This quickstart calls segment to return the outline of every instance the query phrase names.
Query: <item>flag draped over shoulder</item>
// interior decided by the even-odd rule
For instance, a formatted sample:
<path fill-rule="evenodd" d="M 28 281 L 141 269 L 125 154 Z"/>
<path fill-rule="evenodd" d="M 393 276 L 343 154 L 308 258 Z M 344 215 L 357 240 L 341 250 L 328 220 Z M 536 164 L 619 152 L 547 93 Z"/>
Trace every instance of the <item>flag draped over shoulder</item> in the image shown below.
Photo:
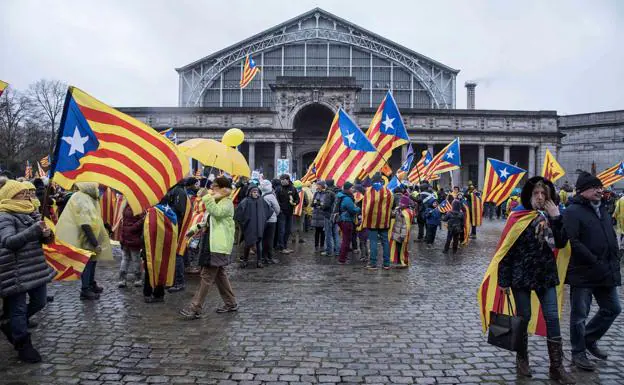
<path fill-rule="evenodd" d="M 77 88 L 69 87 L 59 130 L 59 134 L 51 167 L 54 182 L 66 189 L 70 189 L 75 182 L 97 182 L 123 193 L 135 216 L 159 202 L 169 189 L 190 172 L 188 158 L 183 155 L 172 142 L 147 125 L 106 105 Z"/>
<path fill-rule="evenodd" d="M 541 176 L 550 181 L 554 183 L 559 179 L 565 175 L 565 171 L 561 165 L 558 162 L 551 152 L 547 149 L 545 154 L 544 163 L 542 169 Z"/>
<path fill-rule="evenodd" d="M 355 179 L 361 170 L 358 166 L 366 153 L 376 151 L 374 147 L 350 116 L 340 108 L 334 118 L 326 140 L 318 154 L 313 164 L 316 169 L 316 177 L 322 180 L 334 179 L 336 186 L 341 186 L 347 181 L 351 181 Z"/>
<path fill-rule="evenodd" d="M 247 55 L 244 62 L 243 67 L 240 83 L 240 88 L 245 88 L 253 79 L 260 70 L 251 56 Z"/>
<path fill-rule="evenodd" d="M 624 162 L 619 162 L 619 163 L 598 174 L 597 176 L 602 182 L 604 187 L 606 188 L 616 183 L 624 178 Z"/>
<path fill-rule="evenodd" d="M 5 81 L 0 80 L 0 97 L 3 94 L 4 90 L 8 87 L 8 83 L 4 82 Z"/>
<path fill-rule="evenodd" d="M 498 265 L 505 256 L 522 233 L 538 215 L 537 211 L 519 210 L 511 213 L 504 228 L 493 257 L 477 292 L 477 298 L 481 319 L 483 332 L 486 332 L 489 325 L 491 312 L 509 314 L 505 296 L 502 290 L 498 285 Z M 559 318 L 561 314 L 563 300 L 563 288 L 571 251 L 569 242 L 565 248 L 556 250 L 555 255 L 560 283 L 557 289 Z M 532 291 L 531 298 L 532 315 L 528 328 L 529 333 L 542 336 L 546 336 L 546 326 L 542 311 L 536 294 Z"/>
<path fill-rule="evenodd" d="M 471 202 L 470 209 L 470 214 L 471 222 L 472 226 L 476 226 L 477 227 L 482 225 L 483 208 L 483 204 L 481 196 L 474 191 L 470 193 Z"/>
<path fill-rule="evenodd" d="M 483 193 L 483 202 L 493 202 L 497 207 L 509 198 L 513 190 L 527 171 L 516 166 L 488 157 L 486 165 Z"/>
<path fill-rule="evenodd" d="M 386 187 L 382 187 L 378 189 L 374 187 L 370 187 L 366 189 L 362 203 L 362 224 L 363 228 L 372 229 L 389 229 L 394 199 L 392 192 Z"/>
<path fill-rule="evenodd" d="M 67 243 L 62 241 L 56 237 L 52 243 L 42 245 L 44 254 L 47 264 L 58 273 L 53 279 L 57 281 L 70 281 L 79 279 L 88 261 L 94 253 L 73 246 Z M 46 218 L 45 221 L 47 226 L 54 232 L 56 227 L 53 222 Z"/>
<path fill-rule="evenodd" d="M 187 196 L 186 206 L 184 215 L 182 220 L 178 236 L 178 243 L 176 253 L 178 255 L 184 256 L 188 245 L 189 240 L 186 236 L 186 234 L 192 225 L 194 204 L 198 197 L 194 196 L 190 198 Z"/>
<path fill-rule="evenodd" d="M 175 214 L 168 206 L 157 205 L 147 210 L 146 218 L 144 224 L 144 233 L 147 270 L 151 287 L 154 288 L 158 286 L 172 286 L 174 279 L 176 252 L 177 247 L 178 231 L 177 222 Z"/>
<path fill-rule="evenodd" d="M 406 224 L 406 237 L 402 243 L 397 242 L 389 238 L 390 255 L 391 263 L 395 264 L 399 264 L 402 266 L 409 266 L 409 250 L 411 230 L 414 214 L 413 210 L 409 209 L 401 209 L 399 215 L 402 215 Z M 394 227 L 395 219 L 392 218 L 390 228 Z M 391 238 L 392 232 L 390 231 L 387 237 Z"/>
<path fill-rule="evenodd" d="M 109 226 L 112 230 L 112 227 L 115 221 L 115 211 L 117 203 L 117 195 L 111 188 L 107 187 L 100 188 L 100 206 L 103 223 Z"/>
<path fill-rule="evenodd" d="M 462 205 L 464 213 L 464 219 L 463 230 L 464 228 L 463 237 L 464 237 L 461 243 L 465 246 L 469 244 L 470 243 L 471 225 L 471 212 L 470 208 L 465 201 L 464 203 L 463 201 Z"/>
<path fill-rule="evenodd" d="M 364 170 L 362 175 L 360 175 L 360 180 L 367 176 L 371 177 L 375 173 L 381 170 L 386 165 L 394 149 L 403 145 L 409 142 L 409 138 L 398 108 L 391 92 L 388 92 L 380 104 L 372 120 L 365 135 L 376 149 L 376 152 L 371 152 L 364 154 L 358 167 Z"/>

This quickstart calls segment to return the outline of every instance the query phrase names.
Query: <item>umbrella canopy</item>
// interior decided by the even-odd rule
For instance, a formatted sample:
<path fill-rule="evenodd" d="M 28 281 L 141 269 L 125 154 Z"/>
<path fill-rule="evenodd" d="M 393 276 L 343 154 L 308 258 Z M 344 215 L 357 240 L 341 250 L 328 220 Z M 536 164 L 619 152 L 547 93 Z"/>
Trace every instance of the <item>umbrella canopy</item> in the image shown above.
<path fill-rule="evenodd" d="M 184 142 L 178 145 L 181 151 L 186 155 L 197 160 L 206 167 L 214 167 L 232 175 L 250 177 L 251 171 L 247 162 L 243 155 L 235 149 L 215 140 L 209 139 L 195 138 Z"/>

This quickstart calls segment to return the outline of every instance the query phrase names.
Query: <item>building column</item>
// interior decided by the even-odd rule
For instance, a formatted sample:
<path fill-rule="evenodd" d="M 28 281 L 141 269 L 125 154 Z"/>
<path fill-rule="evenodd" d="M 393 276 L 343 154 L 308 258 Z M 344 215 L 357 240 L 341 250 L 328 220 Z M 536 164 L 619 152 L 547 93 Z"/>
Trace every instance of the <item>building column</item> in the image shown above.
<path fill-rule="evenodd" d="M 406 145 L 401 146 L 401 162 L 403 162 L 405 161 L 407 156 L 407 152 L 409 144 L 404 144 Z"/>
<path fill-rule="evenodd" d="M 274 145 L 275 145 L 274 156 L 274 168 L 275 178 L 279 178 L 278 167 L 278 161 L 281 157 L 281 142 L 275 142 Z"/>
<path fill-rule="evenodd" d="M 536 154 L 536 150 L 535 146 L 529 146 L 529 150 L 528 169 L 528 177 L 530 178 L 534 176 L 535 176 L 535 172 Z"/>
<path fill-rule="evenodd" d="M 504 162 L 509 163 L 510 163 L 510 146 L 504 146 Z"/>
<path fill-rule="evenodd" d="M 483 189 L 484 180 L 485 176 L 485 145 L 480 144 L 478 147 L 478 180 L 476 184 L 477 185 L 479 190 Z"/>
<path fill-rule="evenodd" d="M 289 161 L 288 166 L 289 164 L 288 170 L 288 172 L 291 176 L 292 174 L 293 167 L 292 169 L 293 164 L 292 164 L 294 160 L 293 155 L 293 146 L 292 142 L 287 142 L 286 145 L 286 153 L 285 158 L 288 159 L 289 159 Z"/>
<path fill-rule="evenodd" d="M 248 152 L 248 163 L 251 170 L 252 171 L 256 170 L 255 169 L 255 142 L 248 142 L 249 149 Z"/>
<path fill-rule="evenodd" d="M 428 150 L 431 154 L 432 156 L 436 155 L 434 153 L 434 145 L 432 144 L 427 144 L 427 148 Z"/>

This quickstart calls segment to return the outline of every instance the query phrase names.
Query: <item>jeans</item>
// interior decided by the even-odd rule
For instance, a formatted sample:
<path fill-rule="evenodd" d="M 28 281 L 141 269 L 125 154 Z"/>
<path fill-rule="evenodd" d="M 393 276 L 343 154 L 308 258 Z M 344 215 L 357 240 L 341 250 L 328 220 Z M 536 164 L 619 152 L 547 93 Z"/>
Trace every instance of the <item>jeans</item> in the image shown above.
<path fill-rule="evenodd" d="M 555 338 L 561 336 L 557 302 L 557 292 L 555 287 L 553 287 L 535 291 L 538 297 L 544 318 L 546 323 L 547 335 L 549 339 Z M 512 289 L 516 307 L 516 314 L 524 318 L 526 326 L 528 327 L 529 320 L 531 319 L 531 290 L 525 289 Z"/>
<path fill-rule="evenodd" d="M 174 286 L 185 286 L 184 265 L 184 260 L 183 256 L 179 255 L 176 255 L 175 268 Z"/>
<path fill-rule="evenodd" d="M 266 261 L 273 259 L 273 242 L 275 235 L 277 224 L 276 222 L 268 222 L 265 226 L 263 237 L 263 245 L 262 249 L 263 255 L 263 260 Z"/>
<path fill-rule="evenodd" d="M 263 239 L 259 239 L 254 245 L 244 246 L 243 256 L 241 260 L 242 262 L 247 263 L 249 259 L 249 255 L 252 248 L 255 246 L 256 250 L 256 260 L 257 264 L 260 264 L 262 260 L 263 256 L 263 252 L 262 248 L 263 244 Z"/>
<path fill-rule="evenodd" d="M 351 245 L 354 227 L 354 223 L 350 222 L 339 222 L 338 225 L 342 233 L 342 239 L 339 256 L 339 261 L 343 263 L 347 261 L 347 254 L 349 250 Z"/>
<path fill-rule="evenodd" d="M 292 231 L 292 214 L 288 214 L 280 212 L 278 219 L 278 238 L 277 249 L 286 249 L 288 245 L 289 238 Z"/>
<path fill-rule="evenodd" d="M 140 250 L 133 250 L 124 248 L 120 267 L 120 276 L 122 280 L 126 279 L 128 273 L 134 274 L 134 276 L 137 280 L 141 279 L 141 262 Z"/>
<path fill-rule="evenodd" d="M 377 244 L 379 238 L 382 246 L 383 256 L 383 266 L 390 266 L 389 244 L 388 235 L 388 229 L 368 229 L 369 238 L 370 244 L 370 266 L 377 266 L 377 257 L 378 249 Z"/>
<path fill-rule="evenodd" d="M 432 245 L 434 242 L 436 236 L 438 225 L 433 225 L 427 224 L 426 233 L 426 243 L 430 245 Z"/>
<path fill-rule="evenodd" d="M 324 220 L 325 228 L 324 226 L 325 236 L 325 250 L 327 254 L 332 255 L 339 253 L 339 243 L 340 243 L 338 234 L 337 225 L 331 222 L 331 218 L 325 218 Z"/>
<path fill-rule="evenodd" d="M 95 281 L 94 278 L 95 275 L 96 261 L 91 260 L 86 264 L 81 276 L 81 283 L 82 283 L 81 287 L 82 291 L 88 291 L 93 285 Z"/>
<path fill-rule="evenodd" d="M 570 287 L 570 300 L 571 304 L 570 325 L 570 333 L 572 349 L 572 354 L 576 354 L 584 352 L 587 346 L 596 343 L 608 330 L 621 311 L 621 307 L 616 287 L 596 287 L 592 288 L 574 287 Z M 586 321 L 589 314 L 593 295 L 599 307 L 598 311 L 586 325 Z"/>
<path fill-rule="evenodd" d="M 452 240 L 452 247 L 454 252 L 456 252 L 458 248 L 458 245 L 461 233 L 459 232 L 455 232 L 447 231 L 447 238 L 444 249 L 445 252 L 448 251 Z"/>
<path fill-rule="evenodd" d="M 19 341 L 28 336 L 28 319 L 45 307 L 47 299 L 47 286 L 44 284 L 25 292 L 16 294 L 9 296 L 4 299 L 7 303 L 6 307 L 9 311 L 10 325 L 13 338 L 15 341 Z M 29 300 L 28 305 L 26 300 L 28 295 Z"/>

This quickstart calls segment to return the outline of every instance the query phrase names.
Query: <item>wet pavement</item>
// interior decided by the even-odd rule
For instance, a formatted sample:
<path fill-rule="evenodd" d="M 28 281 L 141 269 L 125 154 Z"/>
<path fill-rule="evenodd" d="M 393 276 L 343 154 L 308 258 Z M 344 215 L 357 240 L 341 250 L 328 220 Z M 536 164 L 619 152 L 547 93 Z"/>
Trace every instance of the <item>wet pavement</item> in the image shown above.
<path fill-rule="evenodd" d="M 545 338 L 530 337 L 531 362 L 535 373 L 533 380 L 520 380 L 515 376 L 514 355 L 488 345 L 481 331 L 476 301 L 476 292 L 503 225 L 502 221 L 485 222 L 477 240 L 454 256 L 441 253 L 446 231 L 439 232 L 434 249 L 430 250 L 420 243 L 411 244 L 412 265 L 409 270 L 367 271 L 356 257 L 348 266 L 315 254 L 310 232 L 295 254 L 282 258 L 281 264 L 263 269 L 230 267 L 231 280 L 240 305 L 238 313 L 216 314 L 213 309 L 221 304 L 216 289 L 210 293 L 204 318 L 193 321 L 182 321 L 176 312 L 188 303 L 198 283 L 198 277 L 190 277 L 186 291 L 167 295 L 163 304 L 144 304 L 140 288 L 117 289 L 117 263 L 100 263 L 95 277 L 106 290 L 98 302 L 81 302 L 78 298 L 79 282 L 51 284 L 48 289 L 56 298 L 39 316 L 40 326 L 33 333 L 34 342 L 44 358 L 44 363 L 33 365 L 20 363 L 8 342 L 0 340 L 0 384 L 80 384 L 85 385 L 126 384 L 329 384 L 346 383 L 389 384 L 547 384 L 548 365 Z M 600 369 L 592 375 L 573 370 L 581 384 L 624 384 L 624 317 L 620 317 L 600 344 L 610 355 L 609 361 L 598 363 Z M 569 358 L 568 317 L 567 308 L 562 323 L 567 358 Z"/>

